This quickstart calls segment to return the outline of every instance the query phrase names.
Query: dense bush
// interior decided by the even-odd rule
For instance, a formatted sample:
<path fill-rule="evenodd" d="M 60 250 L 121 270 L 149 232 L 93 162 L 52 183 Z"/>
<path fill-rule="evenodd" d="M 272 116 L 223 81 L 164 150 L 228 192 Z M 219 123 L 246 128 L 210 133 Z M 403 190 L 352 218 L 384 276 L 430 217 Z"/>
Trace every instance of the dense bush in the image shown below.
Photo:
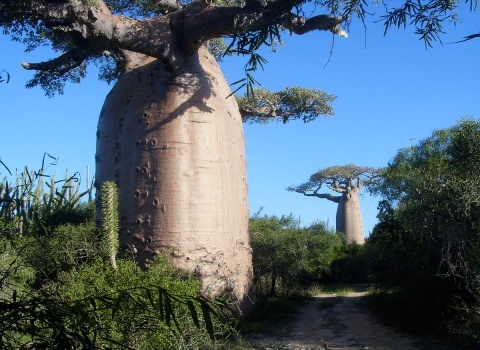
<path fill-rule="evenodd" d="M 198 294 L 198 280 L 180 278 L 174 269 L 164 260 L 157 261 L 151 270 L 141 271 L 133 262 L 120 261 L 116 270 L 99 260 L 66 272 L 60 273 L 57 280 L 46 284 L 40 289 L 24 288 L 23 292 L 17 292 L 22 285 L 9 283 L 12 288 L 2 288 L 0 303 L 2 311 L 0 318 L 0 348 L 5 349 L 30 348 L 61 349 L 109 349 L 113 348 L 146 349 L 211 348 L 215 346 L 214 337 L 223 337 L 234 330 L 224 322 L 231 315 L 222 312 L 227 309 L 223 303 L 208 301 Z"/>
<path fill-rule="evenodd" d="M 163 257 L 154 262 L 148 270 L 142 270 L 131 260 L 112 261 L 113 252 L 105 246 L 111 244 L 111 240 L 105 240 L 105 230 L 98 229 L 94 222 L 94 212 L 92 204 L 79 201 L 85 195 L 78 192 L 78 187 L 72 187 L 72 178 L 60 182 L 52 180 L 47 187 L 47 192 L 42 182 L 46 176 L 42 165 L 41 171 L 31 173 L 26 171 L 11 185 L 6 179 L 0 183 L 0 316 L 0 349 L 28 349 L 142 349 L 214 348 L 219 338 L 224 338 L 236 332 L 230 321 L 236 321 L 228 304 L 220 300 L 207 300 L 199 294 L 199 280 L 179 274 Z"/>
<path fill-rule="evenodd" d="M 255 281 L 255 290 L 257 295 L 268 294 L 273 295 L 280 293 L 284 295 L 299 294 L 303 293 L 310 287 L 319 281 L 323 274 L 327 272 L 335 253 L 335 249 L 342 244 L 341 237 L 329 229 L 322 223 L 316 223 L 306 227 L 300 227 L 299 222 L 290 216 L 279 218 L 275 216 L 262 216 L 258 213 L 250 219 L 250 230 L 253 252 L 253 262 Z"/>
<path fill-rule="evenodd" d="M 212 347 L 214 343 L 205 324 L 205 316 L 212 311 L 217 313 L 222 311 L 223 304 L 209 303 L 199 295 L 199 280 L 192 278 L 180 278 L 177 271 L 162 257 L 153 263 L 148 270 L 143 271 L 133 262 L 119 259 L 116 270 L 100 261 L 60 274 L 58 281 L 48 287 L 48 293 L 61 303 L 76 303 L 89 312 L 89 320 L 95 328 L 88 335 L 97 348 L 106 348 L 113 343 L 134 349 L 173 349 L 186 348 L 191 349 Z M 232 330 L 213 317 L 213 323 L 208 325 L 219 337 Z M 95 306 L 90 302 L 95 297 Z"/>
<path fill-rule="evenodd" d="M 336 250 L 330 266 L 329 272 L 323 276 L 323 282 L 328 283 L 357 284 L 368 283 L 370 282 L 370 257 L 366 254 L 364 246 L 353 243 L 354 244 L 340 246 Z"/>
<path fill-rule="evenodd" d="M 403 305 L 398 311 L 404 315 L 405 323 L 441 331 L 456 333 L 462 338 L 471 342 L 480 342 L 480 238 L 480 211 L 478 201 L 480 194 L 480 122 L 472 119 L 466 119 L 449 129 L 435 131 L 432 135 L 415 146 L 400 150 L 384 172 L 385 181 L 380 191 L 386 199 L 379 223 L 374 230 L 368 246 L 374 257 L 374 275 L 385 287 L 385 296 L 389 295 L 393 305 Z"/>

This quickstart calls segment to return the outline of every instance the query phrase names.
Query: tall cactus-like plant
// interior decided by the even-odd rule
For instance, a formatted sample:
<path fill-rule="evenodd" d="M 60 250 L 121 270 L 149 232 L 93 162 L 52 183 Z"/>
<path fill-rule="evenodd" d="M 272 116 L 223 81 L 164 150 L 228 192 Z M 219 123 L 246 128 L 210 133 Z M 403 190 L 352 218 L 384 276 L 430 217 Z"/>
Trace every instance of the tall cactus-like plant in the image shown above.
<path fill-rule="evenodd" d="M 107 181 L 102 184 L 102 231 L 104 235 L 104 240 L 108 256 L 114 269 L 117 269 L 116 260 L 116 256 L 119 246 L 118 233 L 119 229 L 118 206 L 118 194 L 117 185 L 113 182 Z"/>

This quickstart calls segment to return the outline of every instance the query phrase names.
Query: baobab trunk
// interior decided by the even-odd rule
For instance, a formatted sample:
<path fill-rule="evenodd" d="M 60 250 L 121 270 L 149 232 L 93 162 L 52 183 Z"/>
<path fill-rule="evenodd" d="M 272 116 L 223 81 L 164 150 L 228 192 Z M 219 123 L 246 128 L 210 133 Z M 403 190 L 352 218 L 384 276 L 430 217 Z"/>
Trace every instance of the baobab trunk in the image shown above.
<path fill-rule="evenodd" d="M 359 196 L 360 189 L 357 187 L 342 195 L 338 204 L 336 219 L 336 230 L 339 232 L 344 232 L 346 237 L 346 245 L 350 244 L 354 242 L 358 244 L 365 244 L 363 224 L 360 207 Z"/>
<path fill-rule="evenodd" d="M 203 293 L 209 297 L 229 292 L 239 301 L 241 310 L 246 311 L 252 283 L 251 247 L 248 232 L 248 217 L 245 148 L 242 122 L 235 99 L 228 97 L 230 90 L 214 58 L 203 47 L 181 69 L 171 72 L 159 60 L 143 56 L 130 63 L 127 72 L 123 74 L 107 97 L 100 115 L 97 135 L 96 180 L 99 185 L 108 180 L 118 183 L 120 202 L 120 243 L 122 252 L 132 251 L 139 264 L 146 265 L 159 254 L 167 254 L 176 267 L 201 276 Z"/>

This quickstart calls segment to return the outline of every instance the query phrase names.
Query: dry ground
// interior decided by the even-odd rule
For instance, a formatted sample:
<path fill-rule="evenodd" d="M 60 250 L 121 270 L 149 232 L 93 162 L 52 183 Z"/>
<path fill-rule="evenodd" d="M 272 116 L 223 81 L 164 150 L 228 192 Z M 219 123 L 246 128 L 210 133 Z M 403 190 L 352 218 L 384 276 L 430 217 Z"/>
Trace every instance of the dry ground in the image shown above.
<path fill-rule="evenodd" d="M 290 350 L 348 350 L 366 349 L 373 350 L 412 350 L 417 349 L 412 339 L 389 328 L 377 322 L 367 309 L 359 306 L 365 292 L 352 292 L 345 296 L 339 296 L 335 294 L 320 294 L 311 299 L 306 306 L 301 309 L 299 315 L 294 324 L 274 331 L 268 334 L 250 336 L 246 338 L 252 345 L 249 349 Z"/>

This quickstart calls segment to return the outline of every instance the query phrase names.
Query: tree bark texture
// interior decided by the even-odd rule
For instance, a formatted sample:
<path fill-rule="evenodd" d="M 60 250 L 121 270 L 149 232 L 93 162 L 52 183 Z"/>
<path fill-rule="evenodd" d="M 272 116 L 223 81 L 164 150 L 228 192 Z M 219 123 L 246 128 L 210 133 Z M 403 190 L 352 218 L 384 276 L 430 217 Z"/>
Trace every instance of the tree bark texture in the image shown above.
<path fill-rule="evenodd" d="M 336 216 L 336 231 L 345 233 L 347 246 L 355 242 L 358 244 L 365 244 L 363 223 L 361 213 L 359 197 L 360 188 L 356 187 L 342 195 L 338 204 Z"/>
<path fill-rule="evenodd" d="M 100 115 L 97 134 L 96 179 L 98 185 L 108 180 L 117 182 L 119 189 L 121 230 L 120 235 L 121 249 L 124 253 L 133 252 L 139 262 L 146 265 L 159 254 L 167 254 L 178 268 L 201 276 L 203 294 L 210 297 L 232 291 L 242 311 L 247 310 L 253 278 L 248 222 L 245 147 L 242 122 L 235 98 L 227 98 L 230 90 L 215 60 L 206 49 L 202 48 L 181 68 L 174 71 L 168 69 L 160 60 L 145 56 L 139 57 L 129 64 L 128 71 L 122 75 L 107 97 Z"/>

